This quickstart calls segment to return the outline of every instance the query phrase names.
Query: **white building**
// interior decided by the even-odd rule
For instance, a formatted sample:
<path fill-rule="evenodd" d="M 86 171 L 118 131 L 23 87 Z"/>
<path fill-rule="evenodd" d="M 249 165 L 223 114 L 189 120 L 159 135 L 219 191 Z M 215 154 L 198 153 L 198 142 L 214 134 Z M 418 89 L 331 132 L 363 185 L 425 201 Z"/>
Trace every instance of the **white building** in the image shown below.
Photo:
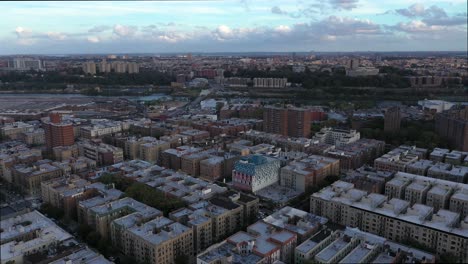
<path fill-rule="evenodd" d="M 455 104 L 453 103 L 441 100 L 430 100 L 424 99 L 426 100 L 422 100 L 418 101 L 418 105 L 424 110 L 427 110 L 433 112 L 439 113 L 452 108 Z"/>

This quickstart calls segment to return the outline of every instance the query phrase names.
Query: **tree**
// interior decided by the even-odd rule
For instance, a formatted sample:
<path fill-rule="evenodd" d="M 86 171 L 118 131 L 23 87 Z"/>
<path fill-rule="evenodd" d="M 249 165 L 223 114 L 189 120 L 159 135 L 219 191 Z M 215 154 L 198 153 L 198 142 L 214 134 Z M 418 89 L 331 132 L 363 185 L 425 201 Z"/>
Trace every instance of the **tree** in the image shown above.
<path fill-rule="evenodd" d="M 440 255 L 440 263 L 462 263 L 461 259 L 453 254 L 451 253 L 445 253 Z"/>
<path fill-rule="evenodd" d="M 64 215 L 64 211 L 60 209 L 55 207 L 49 203 L 43 203 L 40 208 L 39 211 L 44 214 L 55 219 L 61 219 Z"/>
<path fill-rule="evenodd" d="M 91 231 L 86 237 L 86 239 L 85 239 L 88 244 L 94 247 L 98 247 L 98 245 L 101 239 L 101 237 L 99 233 L 95 231 Z"/>
<path fill-rule="evenodd" d="M 136 182 L 127 188 L 125 192 L 127 196 L 153 207 L 157 208 L 161 210 L 166 214 L 176 209 L 186 206 L 185 202 L 178 198 L 174 197 L 169 197 L 164 193 L 152 187 L 140 182 Z"/>
<path fill-rule="evenodd" d="M 179 255 L 175 257 L 175 264 L 189 264 L 190 262 L 189 256 L 188 256 L 184 254 L 185 255 Z"/>

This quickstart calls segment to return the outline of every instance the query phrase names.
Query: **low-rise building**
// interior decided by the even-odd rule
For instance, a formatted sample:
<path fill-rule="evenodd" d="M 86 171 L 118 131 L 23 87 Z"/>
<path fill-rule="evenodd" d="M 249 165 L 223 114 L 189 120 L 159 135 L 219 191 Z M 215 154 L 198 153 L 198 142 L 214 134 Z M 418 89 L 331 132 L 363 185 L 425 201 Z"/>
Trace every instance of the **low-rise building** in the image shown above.
<path fill-rule="evenodd" d="M 72 236 L 54 223 L 54 222 L 37 211 L 32 211 L 27 213 L 8 218 L 0 222 L 1 229 L 0 244 L 1 255 L 0 253 L 1 263 L 23 263 L 26 256 L 41 252 L 47 252 L 51 246 L 59 246 L 68 242 L 76 243 Z"/>
<path fill-rule="evenodd" d="M 193 233 L 192 229 L 179 223 L 164 217 L 159 217 L 140 225 L 135 226 L 124 231 L 125 242 L 123 251 L 125 255 L 135 258 L 138 262 L 156 264 L 169 264 L 174 263 L 177 257 L 184 256 L 190 259 L 193 254 Z"/>
<path fill-rule="evenodd" d="M 431 206 L 416 204 L 410 206 L 410 202 L 395 198 L 389 199 L 384 195 L 372 193 L 370 194 L 353 188 L 352 184 L 338 181 L 311 196 L 311 213 L 326 217 L 331 221 L 345 226 L 356 227 L 363 231 L 379 235 L 397 242 L 415 241 L 435 250 L 437 254 L 451 253 L 463 262 L 468 261 L 468 218 L 461 220 L 459 213 L 441 209 L 435 213 Z"/>
<path fill-rule="evenodd" d="M 313 136 L 312 141 L 320 143 L 324 143 L 334 145 L 338 147 L 344 145 L 355 142 L 360 139 L 360 133 L 355 130 L 346 130 L 333 128 L 329 128 L 325 127 L 327 128 L 322 128 L 319 132 L 315 133 L 314 138 Z"/>
<path fill-rule="evenodd" d="M 280 170 L 280 185 L 284 186 L 303 192 L 308 188 L 316 186 L 324 181 L 325 177 L 332 175 L 339 175 L 340 169 L 339 161 L 340 160 L 322 156 L 312 155 L 298 161 L 291 162 Z"/>
<path fill-rule="evenodd" d="M 88 219 L 87 223 L 101 235 L 104 239 L 111 238 L 111 222 L 117 219 L 130 214 L 137 213 L 143 218 L 150 219 L 162 215 L 162 212 L 156 209 L 146 205 L 131 198 L 124 198 L 93 207 L 88 210 Z M 114 238 L 113 240 L 118 240 Z"/>
<path fill-rule="evenodd" d="M 31 166 L 23 165 L 23 164 L 12 166 L 12 174 L 13 184 L 20 188 L 29 195 L 34 196 L 40 196 L 41 192 L 41 183 L 48 180 L 55 178 L 61 177 L 63 175 L 63 171 L 60 168 L 53 165 L 48 160 L 43 160 L 43 162 L 38 161 L 38 162 Z"/>
<path fill-rule="evenodd" d="M 374 160 L 374 167 L 379 170 L 390 171 L 398 171 L 405 172 L 408 166 L 413 163 L 424 157 L 427 150 L 414 147 L 405 146 L 401 146 L 397 148 Z"/>
<path fill-rule="evenodd" d="M 199 166 L 200 164 L 200 177 L 206 180 L 211 181 L 215 181 L 222 178 L 224 175 L 224 157 L 214 156 L 213 156 L 206 159 L 200 161 Z"/>
<path fill-rule="evenodd" d="M 100 165 L 110 165 L 124 161 L 123 160 L 123 150 L 120 148 L 114 146 L 99 142 L 87 141 L 84 141 L 77 143 L 79 150 L 80 155 L 96 161 Z"/>
<path fill-rule="evenodd" d="M 393 242 L 380 236 L 358 230 L 360 229 L 346 227 L 346 230 L 337 230 L 332 232 L 325 230 L 297 246 L 295 252 L 295 264 L 302 264 L 311 261 L 319 263 L 397 263 L 401 262 L 408 263 L 435 263 L 436 259 L 435 255 L 407 246 Z"/>

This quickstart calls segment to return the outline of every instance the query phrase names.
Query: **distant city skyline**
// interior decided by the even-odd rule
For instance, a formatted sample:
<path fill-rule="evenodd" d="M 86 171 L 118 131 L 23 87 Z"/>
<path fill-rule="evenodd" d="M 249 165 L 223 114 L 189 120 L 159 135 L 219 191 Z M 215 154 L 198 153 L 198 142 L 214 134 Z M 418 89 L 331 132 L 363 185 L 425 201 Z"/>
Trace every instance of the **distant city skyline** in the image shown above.
<path fill-rule="evenodd" d="M 64 2 L 2 2 L 2 22 L 0 26 L 0 54 L 82 54 L 115 53 L 254 52 L 297 52 L 306 51 L 329 52 L 372 51 L 467 51 L 467 0 L 430 0 L 424 1 L 402 0 L 385 1 L 353 0 L 301 1 L 228 0 L 224 1 L 180 1 Z"/>

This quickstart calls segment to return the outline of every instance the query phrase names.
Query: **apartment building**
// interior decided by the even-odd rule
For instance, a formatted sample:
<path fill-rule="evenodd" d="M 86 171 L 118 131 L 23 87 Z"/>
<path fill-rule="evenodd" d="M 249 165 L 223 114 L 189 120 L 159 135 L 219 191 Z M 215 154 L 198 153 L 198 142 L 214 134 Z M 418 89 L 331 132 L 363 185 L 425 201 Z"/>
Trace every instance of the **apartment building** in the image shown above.
<path fill-rule="evenodd" d="M 39 161 L 34 164 L 35 165 L 30 166 L 22 164 L 16 165 L 11 168 L 12 178 L 13 182 L 12 183 L 20 188 L 29 195 L 34 196 L 41 196 L 41 183 L 48 180 L 61 177 L 63 175 L 63 171 L 59 168 L 44 160 L 43 162 Z"/>
<path fill-rule="evenodd" d="M 347 130 L 334 128 L 330 128 L 324 127 L 320 131 L 316 133 L 312 139 L 312 141 L 320 143 L 324 143 L 334 145 L 338 147 L 355 142 L 360 139 L 360 133 L 355 130 Z"/>
<path fill-rule="evenodd" d="M 214 156 L 212 156 L 208 158 L 200 161 L 199 165 L 200 167 L 200 178 L 210 181 L 215 181 L 224 177 L 224 157 Z"/>
<path fill-rule="evenodd" d="M 22 133 L 25 133 L 34 129 L 33 125 L 22 122 L 15 122 L 13 123 L 9 123 L 0 127 L 0 133 L 2 137 L 7 138 L 14 140 L 19 138 Z"/>
<path fill-rule="evenodd" d="M 140 145 L 140 158 L 143 160 L 154 163 L 159 163 L 161 159 L 161 152 L 170 148 L 170 143 L 165 141 L 157 140 L 158 141 L 148 142 Z"/>
<path fill-rule="evenodd" d="M 124 193 L 114 188 L 110 188 L 106 186 L 102 186 L 105 187 L 101 189 L 96 186 L 98 191 L 97 195 L 93 195 L 92 198 L 82 200 L 78 201 L 77 208 L 78 222 L 92 226 L 94 222 L 92 218 L 91 220 L 90 209 L 97 206 L 106 204 L 106 203 L 117 200 L 121 198 Z"/>
<path fill-rule="evenodd" d="M 200 174 L 200 164 L 202 160 L 206 160 L 207 159 L 211 156 L 210 152 L 204 151 L 202 152 L 193 153 L 182 156 L 181 161 L 181 170 L 186 173 L 195 177 L 198 177 Z"/>
<path fill-rule="evenodd" d="M 287 206 L 278 210 L 272 214 L 264 218 L 262 222 L 268 223 L 277 228 L 287 230 L 297 235 L 297 242 L 301 243 L 320 230 L 328 221 L 326 218 L 303 211 L 289 206 Z"/>
<path fill-rule="evenodd" d="M 407 246 L 403 245 L 373 234 L 361 231 L 359 229 L 346 227 L 346 229 L 333 231 L 324 230 L 296 247 L 295 254 L 295 264 L 302 264 L 311 261 L 318 263 L 414 263 L 435 263 L 436 259 L 435 255 Z"/>
<path fill-rule="evenodd" d="M 110 165 L 124 161 L 123 160 L 123 150 L 120 148 L 114 146 L 99 142 L 91 141 L 83 141 L 77 143 L 79 150 L 80 155 L 96 161 L 98 165 Z"/>
<path fill-rule="evenodd" d="M 182 156 L 202 151 L 202 150 L 203 149 L 194 147 L 186 146 L 181 146 L 174 149 L 168 149 L 162 152 L 162 166 L 166 168 L 172 169 L 176 171 L 181 169 L 182 165 Z"/>
<path fill-rule="evenodd" d="M 67 160 L 71 158 L 76 158 L 80 156 L 80 154 L 78 145 L 74 144 L 75 145 L 65 146 L 60 146 L 52 148 L 53 155 L 55 159 L 56 160 L 60 161 Z"/>
<path fill-rule="evenodd" d="M 171 170 L 164 169 L 158 166 L 155 168 L 151 168 L 146 170 L 131 172 L 130 174 L 126 174 L 126 177 L 136 175 L 139 177 L 138 181 L 155 188 L 164 193 L 169 197 L 177 197 L 189 203 L 194 203 L 202 200 L 206 200 L 211 198 L 218 194 L 226 192 L 227 188 L 203 180 L 199 178 L 195 178 L 184 173 Z"/>
<path fill-rule="evenodd" d="M 212 222 L 212 237 L 213 241 L 220 241 L 227 236 L 232 234 L 236 231 L 240 229 L 244 224 L 244 212 L 242 206 L 233 202 L 224 199 L 216 198 L 209 201 L 201 201 L 194 204 L 189 205 L 189 209 L 193 210 L 196 213 L 206 217 L 210 218 Z"/>
<path fill-rule="evenodd" d="M 45 140 L 47 148 L 51 149 L 55 147 L 62 146 L 69 146 L 73 145 L 75 141 L 74 132 L 74 128 L 73 123 L 68 120 L 62 120 L 62 117 L 60 113 L 50 113 L 48 119 L 46 118 L 42 119 L 42 126 L 45 132 Z"/>
<path fill-rule="evenodd" d="M 401 146 L 389 152 L 378 158 L 374 162 L 374 167 L 379 170 L 388 171 L 393 171 L 397 172 L 398 171 L 405 172 L 410 164 L 412 164 L 420 159 L 420 155 L 416 148 L 403 146 Z"/>
<path fill-rule="evenodd" d="M 436 212 L 429 205 L 415 204 L 411 206 L 409 202 L 397 198 L 393 198 L 389 200 L 387 196 L 373 193 L 369 194 L 365 192 L 355 189 L 347 183 L 347 188 L 341 188 L 344 183 L 339 181 L 311 195 L 311 213 L 317 214 L 326 217 L 331 221 L 345 226 L 356 227 L 365 232 L 369 232 L 396 241 L 415 241 L 436 250 L 437 254 L 451 253 L 464 262 L 468 261 L 468 218 L 461 220 L 459 213 L 442 209 Z"/>
<path fill-rule="evenodd" d="M 169 218 L 174 221 L 178 222 L 188 227 L 192 228 L 193 236 L 193 243 L 194 253 L 197 254 L 201 252 L 210 246 L 214 243 L 212 235 L 213 226 L 211 218 L 198 213 L 190 209 L 186 208 L 181 208 L 181 209 L 174 211 L 169 214 Z"/>
<path fill-rule="evenodd" d="M 31 254 L 46 252 L 53 246 L 62 246 L 69 242 L 76 242 L 71 235 L 54 223 L 54 222 L 37 211 L 33 211 L 2 220 L 0 224 L 2 230 L 0 239 L 1 249 L 0 259 L 2 263 L 23 263 L 26 257 Z"/>
<path fill-rule="evenodd" d="M 272 144 L 277 147 L 279 147 L 288 151 L 303 151 L 311 145 L 311 139 L 303 137 L 292 137 L 281 135 L 283 134 L 261 132 L 254 130 L 250 130 L 245 132 L 243 136 L 244 139 L 249 140 L 253 142 L 253 144 L 258 144 L 263 143 Z"/>
<path fill-rule="evenodd" d="M 197 263 L 209 264 L 220 263 L 229 263 L 233 262 L 240 263 L 291 263 L 294 253 L 294 249 L 297 242 L 295 234 L 285 230 L 277 231 L 270 225 L 260 221 L 247 228 L 248 232 L 239 232 L 231 236 L 221 243 L 213 246 L 201 254 L 197 258 Z"/>
<path fill-rule="evenodd" d="M 407 165 L 406 167 L 406 171 L 405 172 L 413 174 L 422 175 L 428 175 L 428 170 L 433 166 L 437 164 L 434 161 L 430 160 L 419 160 Z"/>
<path fill-rule="evenodd" d="M 282 88 L 286 86 L 287 82 L 287 78 L 253 78 L 253 86 L 257 88 Z"/>
<path fill-rule="evenodd" d="M 82 201 L 114 191 L 119 193 L 121 192 L 113 188 L 113 186 L 104 184 L 99 182 L 92 183 L 75 175 L 68 177 L 62 177 L 43 182 L 41 184 L 41 198 L 43 202 L 48 203 L 55 207 L 63 210 L 66 217 L 73 219 L 77 218 L 78 202 Z"/>
<path fill-rule="evenodd" d="M 464 183 L 468 182 L 468 167 L 464 166 L 453 166 L 452 164 L 444 163 L 438 163 L 428 169 L 427 176 L 429 177 L 446 180 L 455 182 Z"/>
<path fill-rule="evenodd" d="M 88 224 L 94 229 L 104 238 L 111 238 L 111 222 L 114 220 L 133 213 L 137 213 L 144 218 L 150 219 L 162 215 L 162 212 L 156 209 L 146 205 L 131 198 L 124 198 L 93 207 L 88 210 Z"/>
<path fill-rule="evenodd" d="M 315 186 L 323 182 L 326 177 L 330 175 L 339 175 L 340 169 L 340 165 L 338 159 L 315 155 L 311 155 L 306 158 L 291 162 L 280 169 L 280 185 L 288 187 L 298 191 L 305 192 L 307 188 Z"/>
<path fill-rule="evenodd" d="M 450 203 L 449 207 L 450 211 L 457 212 L 461 213 L 460 214 L 462 219 L 468 216 L 468 188 L 464 187 L 457 190 L 456 190 L 450 198 Z"/>
<path fill-rule="evenodd" d="M 430 152 L 429 159 L 436 162 L 444 162 L 446 155 L 451 151 L 448 149 L 436 148 L 435 147 L 431 153 Z"/>
<path fill-rule="evenodd" d="M 80 132 L 82 137 L 88 139 L 92 139 L 121 132 L 122 131 L 126 128 L 124 124 L 122 122 L 118 121 L 113 121 L 105 119 L 94 119 L 96 120 L 92 120 L 92 124 L 87 126 L 83 126 L 80 128 Z"/>
<path fill-rule="evenodd" d="M 360 139 L 352 143 L 343 145 L 339 147 L 335 147 L 331 149 L 325 151 L 324 155 L 333 158 L 340 160 L 340 167 L 342 171 L 346 171 L 358 168 L 366 164 L 369 164 L 373 162 L 375 158 L 380 157 L 384 150 L 385 142 L 377 140 L 369 139 Z"/>
<path fill-rule="evenodd" d="M 455 165 L 463 165 L 464 160 L 468 157 L 468 152 L 464 152 L 455 150 L 452 150 L 450 153 L 446 154 L 445 158 L 445 162 L 448 163 Z"/>
<path fill-rule="evenodd" d="M 447 139 L 450 145 L 450 147 L 461 151 L 468 151 L 468 108 L 466 107 L 462 109 L 457 109 L 446 111 L 440 113 L 435 116 L 435 131 L 442 137 Z"/>
<path fill-rule="evenodd" d="M 312 121 L 320 121 L 324 119 L 325 114 L 322 110 L 305 108 L 289 107 L 278 107 L 268 106 L 263 109 L 263 128 L 265 132 L 279 134 L 284 136 L 297 137 L 303 137 L 307 138 L 310 137 L 311 129 L 310 124 L 311 126 Z M 323 117 L 318 117 L 317 112 L 323 113 Z"/>
<path fill-rule="evenodd" d="M 12 174 L 12 167 L 17 164 L 32 164 L 42 159 L 42 153 L 40 149 L 31 149 L 25 145 L 21 143 L 17 142 L 7 142 L 0 145 L 0 177 L 10 183 L 14 182 L 13 181 Z"/>
<path fill-rule="evenodd" d="M 125 255 L 135 258 L 139 263 L 164 264 L 172 264 L 178 256 L 183 256 L 192 257 L 193 253 L 193 233 L 192 229 L 177 222 L 161 216 L 154 219 L 143 224 L 132 227 L 124 231 L 125 242 L 123 246 L 123 251 Z"/>
<path fill-rule="evenodd" d="M 368 166 L 364 166 L 354 170 L 348 171 L 345 177 L 341 179 L 346 182 L 352 183 L 358 189 L 363 190 L 368 192 L 381 193 L 385 192 L 385 187 L 386 183 L 392 179 L 395 173 L 386 171 L 381 171 L 377 170 L 372 167 Z"/>

